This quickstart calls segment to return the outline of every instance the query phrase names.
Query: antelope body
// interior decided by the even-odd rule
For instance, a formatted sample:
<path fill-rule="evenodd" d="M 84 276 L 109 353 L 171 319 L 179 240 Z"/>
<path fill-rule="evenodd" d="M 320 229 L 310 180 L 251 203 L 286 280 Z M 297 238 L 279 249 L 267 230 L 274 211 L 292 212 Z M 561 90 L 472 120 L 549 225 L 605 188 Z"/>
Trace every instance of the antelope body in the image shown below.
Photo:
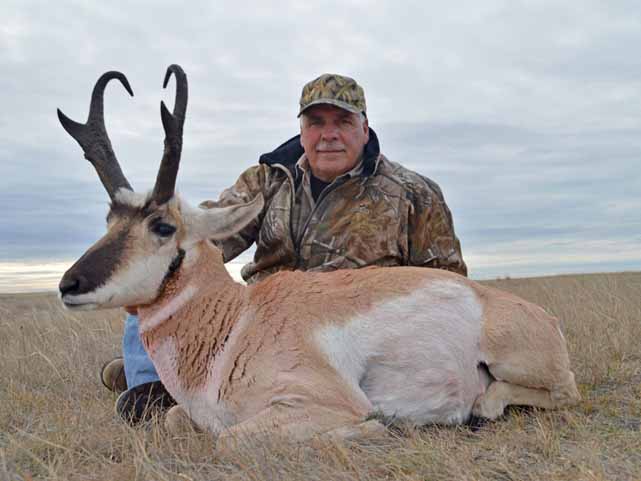
<path fill-rule="evenodd" d="M 433 423 L 454 424 L 465 422 L 473 415 L 495 419 L 509 403 L 552 408 L 576 403 L 579 398 L 559 322 L 539 307 L 510 294 L 478 284 L 462 276 L 442 270 L 408 267 L 369 268 L 325 273 L 279 272 L 256 284 L 244 286 L 233 281 L 225 269 L 220 250 L 211 242 L 233 235 L 263 211 L 261 196 L 246 204 L 221 208 L 193 209 L 174 194 L 187 98 L 186 76 L 178 66 L 169 67 L 164 86 L 173 72 L 177 81 L 176 105 L 172 116 L 162 103 L 161 112 L 166 135 L 165 152 L 155 186 L 150 195 L 135 194 L 122 174 L 105 131 L 102 116 L 102 93 L 109 78 L 119 78 L 131 93 L 123 74 L 108 72 L 96 83 L 87 127 L 59 114 L 62 124 L 84 148 L 86 157 L 94 164 L 112 200 L 107 233 L 66 272 L 60 284 L 61 300 L 70 308 L 138 307 L 141 337 L 165 387 L 179 404 L 168 415 L 186 416 L 198 427 L 219 434 L 221 446 L 240 432 L 254 433 L 272 430 L 300 440 L 325 432 L 348 435 L 369 424 L 364 421 L 372 413 L 403 418 L 417 424 Z"/>

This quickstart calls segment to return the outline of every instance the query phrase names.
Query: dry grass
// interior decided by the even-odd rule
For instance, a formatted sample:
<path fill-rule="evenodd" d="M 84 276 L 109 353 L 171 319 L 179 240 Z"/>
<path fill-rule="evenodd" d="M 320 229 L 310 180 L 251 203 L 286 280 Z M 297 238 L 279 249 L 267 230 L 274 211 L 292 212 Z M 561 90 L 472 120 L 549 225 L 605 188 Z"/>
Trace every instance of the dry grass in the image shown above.
<path fill-rule="evenodd" d="M 53 295 L 0 295 L 0 480 L 50 479 L 55 480 L 256 480 L 260 479 L 351 480 L 383 479 L 398 480 L 440 479 L 553 480 L 641 479 L 641 272 L 494 281 L 490 282 L 540 304 L 563 320 L 573 363 L 584 401 L 572 410 L 550 412 L 513 410 L 502 419 L 475 430 L 466 427 L 406 429 L 379 439 L 348 444 L 333 444 L 317 441 L 300 447 L 277 442 L 248 446 L 225 460 L 216 455 L 212 440 L 203 434 L 169 441 L 159 423 L 133 430 L 117 420 L 113 413 L 114 395 L 103 388 L 96 376 L 103 362 L 118 353 L 123 316 L 117 311 L 75 314 L 64 311 Z"/>

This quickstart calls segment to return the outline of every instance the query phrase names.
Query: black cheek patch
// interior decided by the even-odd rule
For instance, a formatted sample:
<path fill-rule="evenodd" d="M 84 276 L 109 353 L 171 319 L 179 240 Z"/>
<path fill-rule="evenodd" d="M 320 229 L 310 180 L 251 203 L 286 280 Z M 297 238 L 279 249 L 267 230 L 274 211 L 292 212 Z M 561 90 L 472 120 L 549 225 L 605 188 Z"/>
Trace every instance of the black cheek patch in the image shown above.
<path fill-rule="evenodd" d="M 172 260 L 158 290 L 158 295 L 162 294 L 164 291 L 168 282 L 170 281 L 181 265 L 185 255 L 185 251 L 180 247 L 176 256 Z"/>

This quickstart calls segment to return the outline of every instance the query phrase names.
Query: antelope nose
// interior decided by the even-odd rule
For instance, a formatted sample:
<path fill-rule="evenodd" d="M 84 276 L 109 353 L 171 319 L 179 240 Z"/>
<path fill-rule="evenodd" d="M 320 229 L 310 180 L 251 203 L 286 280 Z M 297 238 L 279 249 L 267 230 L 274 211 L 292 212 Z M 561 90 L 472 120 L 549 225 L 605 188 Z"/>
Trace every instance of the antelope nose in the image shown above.
<path fill-rule="evenodd" d="M 82 286 L 87 283 L 82 276 L 69 276 L 65 275 L 62 279 L 59 284 L 59 289 L 61 296 L 68 294 L 78 294 L 82 293 Z"/>

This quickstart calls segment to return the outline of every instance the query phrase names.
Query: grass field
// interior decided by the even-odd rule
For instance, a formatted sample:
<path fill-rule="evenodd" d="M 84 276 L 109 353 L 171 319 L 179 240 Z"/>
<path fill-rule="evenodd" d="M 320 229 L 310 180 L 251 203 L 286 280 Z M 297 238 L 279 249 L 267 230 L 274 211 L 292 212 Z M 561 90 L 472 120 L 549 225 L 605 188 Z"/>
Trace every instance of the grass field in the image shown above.
<path fill-rule="evenodd" d="M 103 362 L 118 354 L 123 317 L 120 311 L 68 313 L 51 294 L 0 295 L 0 481 L 41 479 L 62 480 L 257 480 L 262 479 L 341 480 L 442 480 L 641 480 L 641 273 L 622 273 L 505 280 L 487 282 L 538 303 L 562 320 L 583 402 L 571 409 L 553 412 L 514 410 L 498 421 L 485 424 L 476 430 L 466 427 L 401 428 L 384 437 L 353 443 L 339 444 L 315 441 L 302 446 L 276 442 L 245 447 L 226 458 L 217 457 L 212 440 L 205 434 L 169 440 L 159 421 L 135 430 L 124 425 L 112 414 L 115 395 L 102 387 L 97 376 Z"/>

